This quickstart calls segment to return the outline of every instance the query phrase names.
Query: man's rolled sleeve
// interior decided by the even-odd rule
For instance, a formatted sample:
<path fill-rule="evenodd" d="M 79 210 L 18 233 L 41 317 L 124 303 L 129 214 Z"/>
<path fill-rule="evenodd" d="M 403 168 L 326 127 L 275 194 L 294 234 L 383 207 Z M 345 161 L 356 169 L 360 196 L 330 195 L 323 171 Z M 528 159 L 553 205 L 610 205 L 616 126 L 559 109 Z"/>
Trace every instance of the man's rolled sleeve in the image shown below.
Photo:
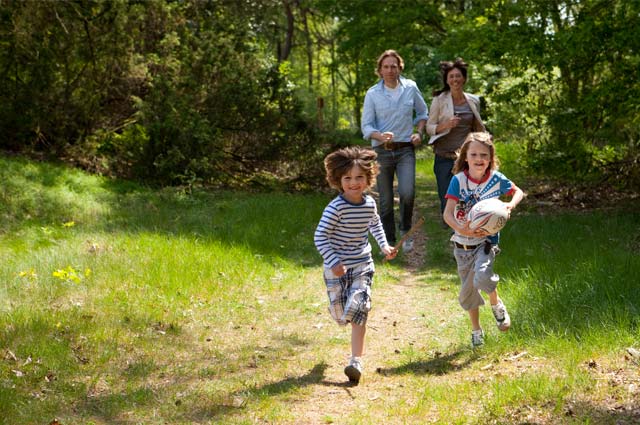
<path fill-rule="evenodd" d="M 372 97 L 368 92 L 365 96 L 361 122 L 361 130 L 363 134 L 363 138 L 366 140 L 370 139 L 372 134 L 378 130 L 375 126 L 375 109 Z"/>
<path fill-rule="evenodd" d="M 428 121 L 428 110 L 427 105 L 419 89 L 416 86 L 416 91 L 414 97 L 414 108 L 416 112 L 416 116 L 414 120 L 413 124 L 416 125 L 421 121 Z"/>

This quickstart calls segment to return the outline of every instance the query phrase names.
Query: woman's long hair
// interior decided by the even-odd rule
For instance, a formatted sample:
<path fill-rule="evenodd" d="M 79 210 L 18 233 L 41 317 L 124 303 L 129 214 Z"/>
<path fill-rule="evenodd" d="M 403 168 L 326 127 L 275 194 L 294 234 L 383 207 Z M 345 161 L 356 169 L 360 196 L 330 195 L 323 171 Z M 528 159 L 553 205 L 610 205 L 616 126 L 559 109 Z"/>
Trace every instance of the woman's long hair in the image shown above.
<path fill-rule="evenodd" d="M 467 69 L 468 65 L 463 59 L 458 57 L 455 61 L 440 61 L 440 68 L 442 76 L 443 84 L 443 88 L 439 90 L 435 90 L 431 93 L 434 97 L 438 96 L 444 92 L 450 91 L 450 87 L 447 81 L 448 73 L 455 68 L 459 69 L 466 82 L 467 78 Z"/>

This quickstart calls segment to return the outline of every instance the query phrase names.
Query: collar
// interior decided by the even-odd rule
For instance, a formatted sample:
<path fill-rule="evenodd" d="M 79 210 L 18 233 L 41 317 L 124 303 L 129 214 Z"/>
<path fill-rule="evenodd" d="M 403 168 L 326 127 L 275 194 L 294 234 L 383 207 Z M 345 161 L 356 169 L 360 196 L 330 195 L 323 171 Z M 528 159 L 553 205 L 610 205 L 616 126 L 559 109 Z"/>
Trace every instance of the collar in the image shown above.
<path fill-rule="evenodd" d="M 376 89 L 380 91 L 384 92 L 386 89 L 384 85 L 384 81 L 381 77 L 376 85 Z M 407 80 L 401 76 L 399 76 L 399 86 L 403 86 L 403 88 L 406 84 L 405 80 Z"/>
<path fill-rule="evenodd" d="M 480 184 L 486 182 L 489 178 L 491 174 L 491 170 L 487 170 L 483 177 L 479 180 L 477 180 L 470 176 L 470 175 L 467 168 L 466 170 L 465 168 L 464 173 L 468 180 L 476 184 Z"/>

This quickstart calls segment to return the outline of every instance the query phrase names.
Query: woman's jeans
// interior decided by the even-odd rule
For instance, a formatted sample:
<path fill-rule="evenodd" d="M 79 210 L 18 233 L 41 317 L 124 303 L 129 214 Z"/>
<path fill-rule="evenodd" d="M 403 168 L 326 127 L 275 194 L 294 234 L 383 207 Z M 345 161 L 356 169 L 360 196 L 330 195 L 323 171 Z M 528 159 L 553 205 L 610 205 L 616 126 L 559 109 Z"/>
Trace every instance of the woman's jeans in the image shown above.
<path fill-rule="evenodd" d="M 400 219 L 399 226 L 401 233 L 405 233 L 411 228 L 415 194 L 415 174 L 416 158 L 413 146 L 394 150 L 386 150 L 381 146 L 374 148 L 378 156 L 379 173 L 377 177 L 377 189 L 379 193 L 380 217 L 388 243 L 395 246 L 396 238 L 394 212 L 394 192 L 393 187 L 394 175 L 397 175 L 398 185 Z"/>
<path fill-rule="evenodd" d="M 455 160 L 446 158 L 438 155 L 435 155 L 433 170 L 436 178 L 439 200 L 440 198 L 441 209 L 441 213 L 443 213 L 446 205 L 446 201 L 445 197 L 451 180 L 453 176 L 452 171 L 455 161 Z"/>

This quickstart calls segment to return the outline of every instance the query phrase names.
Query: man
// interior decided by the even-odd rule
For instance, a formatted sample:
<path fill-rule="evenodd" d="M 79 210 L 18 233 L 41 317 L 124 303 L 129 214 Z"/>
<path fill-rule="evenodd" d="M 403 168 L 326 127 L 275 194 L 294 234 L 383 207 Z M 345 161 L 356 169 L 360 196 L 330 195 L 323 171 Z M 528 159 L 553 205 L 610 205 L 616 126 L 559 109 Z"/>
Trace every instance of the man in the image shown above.
<path fill-rule="evenodd" d="M 377 59 L 377 74 L 381 79 L 367 91 L 364 102 L 361 124 L 364 139 L 370 140 L 374 149 L 378 155 L 379 173 L 377 177 L 377 189 L 379 194 L 380 216 L 388 242 L 394 246 L 396 242 L 396 231 L 394 213 L 394 194 L 393 189 L 394 175 L 397 175 L 399 199 L 399 229 L 401 234 L 408 232 L 411 227 L 415 193 L 415 168 L 416 162 L 415 149 L 422 142 L 423 132 L 428 116 L 428 109 L 421 92 L 414 81 L 400 76 L 405 62 L 395 50 L 387 50 Z M 407 239 L 402 247 L 405 252 L 413 250 L 413 239 Z"/>

